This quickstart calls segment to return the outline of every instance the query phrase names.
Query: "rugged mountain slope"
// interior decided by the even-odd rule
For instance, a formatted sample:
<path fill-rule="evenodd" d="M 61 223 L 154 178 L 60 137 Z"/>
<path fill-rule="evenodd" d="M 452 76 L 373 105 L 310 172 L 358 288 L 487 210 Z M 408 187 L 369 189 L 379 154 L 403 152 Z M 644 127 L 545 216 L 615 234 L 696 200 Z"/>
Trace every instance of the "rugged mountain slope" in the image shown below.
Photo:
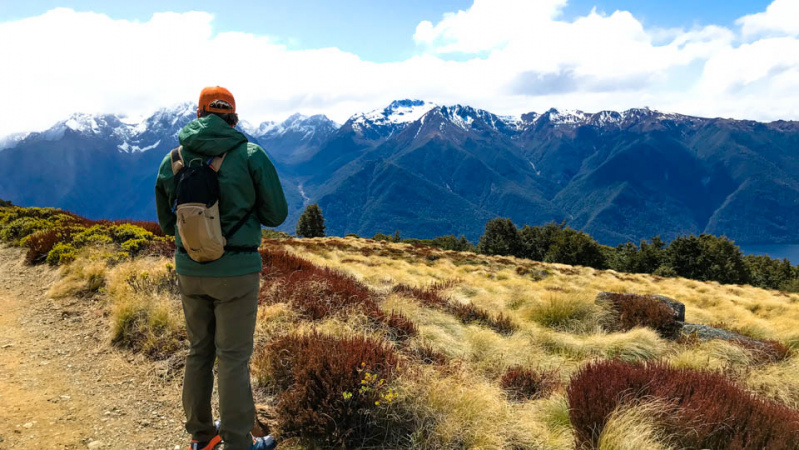
<path fill-rule="evenodd" d="M 291 208 L 289 219 L 282 229 L 290 231 L 306 203 L 317 202 L 323 207 L 330 234 L 392 232 L 423 237 L 455 232 L 476 240 L 488 219 L 498 216 L 510 217 L 518 224 L 565 220 L 610 245 L 660 234 L 668 240 L 679 234 L 707 232 L 727 235 L 741 243 L 799 243 L 799 190 L 799 122 L 765 123 L 719 119 L 706 119 L 641 109 L 616 112 L 549 111 L 508 118 L 466 106 L 440 106 L 417 100 L 401 100 L 375 111 L 357 114 L 340 126 L 323 116 L 293 116 L 281 123 L 266 122 L 257 126 L 242 122 L 241 129 L 266 149 L 278 167 Z M 0 196 L 24 205 L 58 205 L 92 217 L 153 218 L 152 179 L 158 160 L 175 145 L 178 130 L 193 117 L 193 106 L 186 104 L 160 111 L 140 123 L 130 124 L 120 117 L 76 115 L 45 132 L 11 137 L 2 142 L 7 149 L 0 151 Z"/>

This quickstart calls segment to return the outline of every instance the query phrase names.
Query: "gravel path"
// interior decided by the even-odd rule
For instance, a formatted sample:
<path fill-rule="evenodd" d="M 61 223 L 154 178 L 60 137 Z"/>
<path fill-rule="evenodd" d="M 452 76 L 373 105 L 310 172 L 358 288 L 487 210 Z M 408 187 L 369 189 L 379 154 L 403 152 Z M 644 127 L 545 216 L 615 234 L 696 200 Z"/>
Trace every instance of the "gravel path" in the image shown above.
<path fill-rule="evenodd" d="M 45 293 L 58 278 L 58 272 L 46 266 L 28 267 L 22 263 L 23 252 L 16 248 L 0 247 L 0 449 L 78 449 L 91 448 L 184 449 L 190 437 L 183 430 L 180 403 L 180 380 L 167 377 L 167 362 L 158 363 L 115 349 L 109 345 L 107 312 L 97 300 L 72 298 L 52 300 Z"/>

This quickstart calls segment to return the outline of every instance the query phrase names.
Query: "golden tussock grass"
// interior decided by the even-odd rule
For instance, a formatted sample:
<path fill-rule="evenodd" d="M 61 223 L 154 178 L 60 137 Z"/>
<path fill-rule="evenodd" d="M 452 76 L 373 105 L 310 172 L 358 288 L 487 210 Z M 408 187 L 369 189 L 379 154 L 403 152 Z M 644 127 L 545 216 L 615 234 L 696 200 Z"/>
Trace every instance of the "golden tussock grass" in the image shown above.
<path fill-rule="evenodd" d="M 180 300 L 177 295 L 175 276 L 172 263 L 164 258 L 143 257 L 119 264 L 109 270 L 107 277 L 108 281 L 108 293 L 111 300 L 111 341 L 116 345 L 139 351 L 155 359 L 166 358 L 186 346 L 185 324 Z"/>
<path fill-rule="evenodd" d="M 616 409 L 611 415 L 599 438 L 599 450 L 668 450 L 674 448 L 665 443 L 669 440 L 669 436 L 665 434 L 659 429 L 658 423 L 667 407 L 659 401 L 653 401 L 632 406 L 624 405 Z"/>
<path fill-rule="evenodd" d="M 756 365 L 751 352 L 735 344 L 716 340 L 702 343 L 681 343 L 663 339 L 652 329 L 636 328 L 626 332 L 609 332 L 603 329 L 610 313 L 593 303 L 600 291 L 666 295 L 684 303 L 689 323 L 719 324 L 757 338 L 777 340 L 799 348 L 799 296 L 745 286 L 729 286 L 676 278 L 663 278 L 642 274 L 627 274 L 569 266 L 430 249 L 417 249 L 405 244 L 372 242 L 367 240 L 331 238 L 281 242 L 280 247 L 313 262 L 349 273 L 383 296 L 380 309 L 402 313 L 417 325 L 419 334 L 406 343 L 408 349 L 427 347 L 446 356 L 450 361 L 443 370 L 430 366 L 416 366 L 397 381 L 420 422 L 414 448 L 573 448 L 573 437 L 568 417 L 568 405 L 560 391 L 547 398 L 513 404 L 499 386 L 499 379 L 509 367 L 519 366 L 540 370 L 557 370 L 564 384 L 579 367 L 594 359 L 619 359 L 630 362 L 663 360 L 674 366 L 724 372 L 746 384 L 751 390 L 795 407 L 799 404 L 799 365 L 796 355 L 780 363 Z M 462 323 L 451 314 L 421 305 L 416 299 L 390 291 L 399 283 L 422 288 L 447 280 L 457 280 L 441 294 L 456 302 L 471 303 L 494 314 L 506 314 L 518 327 L 511 335 L 501 335 L 484 326 Z M 603 436 L 603 449 L 668 449 L 668 439 L 657 431 L 654 410 L 658 405 L 644 405 L 616 412 Z M 360 322 L 338 319 L 307 327 L 324 328 L 328 333 L 369 332 Z"/>

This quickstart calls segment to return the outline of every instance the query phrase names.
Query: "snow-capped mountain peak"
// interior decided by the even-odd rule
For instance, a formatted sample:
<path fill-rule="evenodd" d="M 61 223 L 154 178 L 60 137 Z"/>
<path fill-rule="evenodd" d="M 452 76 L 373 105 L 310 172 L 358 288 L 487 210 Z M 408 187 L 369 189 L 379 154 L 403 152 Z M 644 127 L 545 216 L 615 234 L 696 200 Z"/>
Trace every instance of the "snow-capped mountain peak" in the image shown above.
<path fill-rule="evenodd" d="M 578 110 L 560 110 L 552 108 L 539 117 L 539 121 L 545 118 L 553 125 L 572 125 L 585 123 L 590 116 L 590 115 Z"/>
<path fill-rule="evenodd" d="M 370 124 L 380 125 L 401 124 L 411 123 L 419 119 L 429 111 L 438 105 L 420 100 L 407 100 L 396 100 L 383 109 L 379 109 L 364 113 L 357 114 L 350 118 L 353 123 L 361 125 Z"/>

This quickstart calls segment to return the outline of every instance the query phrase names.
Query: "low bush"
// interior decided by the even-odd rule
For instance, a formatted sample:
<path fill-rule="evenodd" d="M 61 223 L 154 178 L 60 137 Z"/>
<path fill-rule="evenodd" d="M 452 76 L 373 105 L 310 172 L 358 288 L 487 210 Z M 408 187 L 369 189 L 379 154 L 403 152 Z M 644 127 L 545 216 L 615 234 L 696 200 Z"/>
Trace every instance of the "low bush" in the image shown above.
<path fill-rule="evenodd" d="M 521 401 L 547 397 L 559 386 L 559 378 L 556 371 L 537 371 L 530 369 L 517 366 L 508 369 L 502 378 L 500 383 L 502 387 L 512 400 Z"/>
<path fill-rule="evenodd" d="M 46 261 L 49 265 L 61 265 L 66 264 L 75 260 L 77 256 L 76 249 L 70 244 L 66 244 L 61 242 L 57 242 L 48 253 Z"/>
<path fill-rule="evenodd" d="M 44 230 L 53 227 L 52 223 L 43 218 L 36 217 L 24 216 L 15 219 L 4 225 L 0 231 L 0 239 L 15 245 L 19 245 L 21 240 L 27 236 L 41 230 Z"/>
<path fill-rule="evenodd" d="M 304 336 L 290 335 L 277 339 L 257 351 L 254 360 L 256 378 L 278 391 L 277 411 L 280 435 L 284 438 L 295 437 L 312 446 L 327 448 L 342 448 L 384 446 L 400 436 L 407 435 L 407 423 L 396 423 L 396 414 L 390 414 L 396 394 L 391 386 L 398 360 L 392 350 L 383 343 L 359 336 L 342 339 L 316 333 L 312 333 Z"/>
<path fill-rule="evenodd" d="M 24 244 L 28 249 L 25 259 L 26 264 L 33 265 L 42 263 L 46 261 L 48 255 L 55 245 L 60 242 L 68 242 L 73 232 L 73 228 L 67 227 L 58 227 L 39 231 L 30 235 L 24 240 Z"/>
<path fill-rule="evenodd" d="M 600 361 L 587 364 L 574 375 L 567 389 L 570 409 L 570 420 L 575 431 L 576 447 L 581 448 L 597 448 L 599 438 L 608 420 L 617 408 L 625 404 L 633 406 L 646 401 L 661 400 L 671 408 L 663 413 L 670 418 L 663 425 L 668 435 L 673 436 L 679 448 L 799 449 L 799 442 L 795 438 L 799 430 L 799 412 L 777 403 L 753 395 L 720 374 L 687 369 L 677 369 L 658 363 L 643 365 L 626 363 L 619 361 Z"/>
<path fill-rule="evenodd" d="M 262 237 L 269 239 L 288 239 L 292 237 L 290 234 L 285 232 L 267 228 L 263 228 L 262 231 Z"/>
<path fill-rule="evenodd" d="M 608 297 L 613 309 L 618 314 L 620 330 L 626 331 L 638 326 L 648 327 L 657 331 L 662 337 L 673 339 L 677 338 L 681 329 L 681 324 L 677 321 L 673 310 L 652 296 L 622 294 L 614 293 Z"/>

